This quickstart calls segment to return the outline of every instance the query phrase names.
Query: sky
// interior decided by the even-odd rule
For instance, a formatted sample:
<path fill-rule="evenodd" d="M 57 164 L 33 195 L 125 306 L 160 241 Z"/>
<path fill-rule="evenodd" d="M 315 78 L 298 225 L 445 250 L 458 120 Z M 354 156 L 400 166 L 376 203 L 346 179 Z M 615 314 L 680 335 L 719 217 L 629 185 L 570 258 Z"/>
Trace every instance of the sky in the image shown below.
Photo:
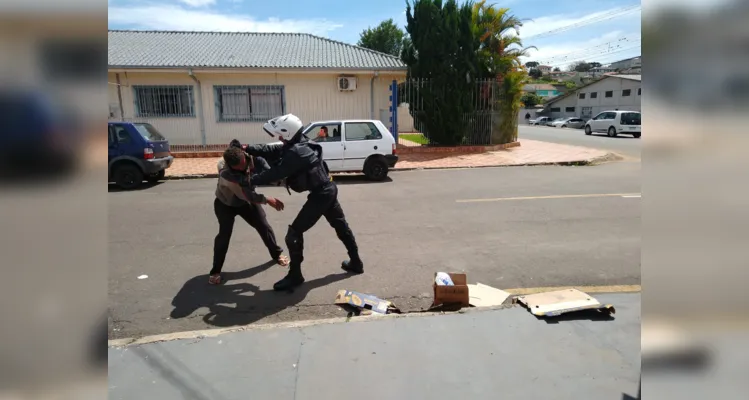
<path fill-rule="evenodd" d="M 278 0 L 272 1 L 250 0 L 109 0 L 108 24 L 111 29 L 202 31 L 296 32 L 308 33 L 355 45 L 362 31 L 390 18 L 406 30 L 405 0 Z M 489 0 L 488 3 L 509 8 L 510 13 L 525 21 L 519 33 L 524 46 L 535 46 L 524 61 L 534 61 L 563 69 L 575 61 L 597 61 L 603 64 L 640 55 L 641 8 L 639 0 Z"/>

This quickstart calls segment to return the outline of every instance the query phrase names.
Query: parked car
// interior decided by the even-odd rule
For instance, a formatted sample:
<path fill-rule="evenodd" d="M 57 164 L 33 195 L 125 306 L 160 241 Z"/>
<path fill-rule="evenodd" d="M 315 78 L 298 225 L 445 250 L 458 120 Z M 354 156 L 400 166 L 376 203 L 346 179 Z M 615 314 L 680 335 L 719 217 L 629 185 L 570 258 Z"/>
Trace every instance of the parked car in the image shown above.
<path fill-rule="evenodd" d="M 68 177 L 78 171 L 81 154 L 81 141 L 86 139 L 79 129 L 78 122 L 73 113 L 68 111 L 60 99 L 42 91 L 32 91 L 1 89 L 0 94 L 0 126 L 2 130 L 0 137 L 0 179 L 27 181 L 31 179 L 55 177 L 60 178 Z M 33 153 L 33 163 L 28 159 Z"/>
<path fill-rule="evenodd" d="M 141 185 L 144 179 L 150 182 L 155 182 L 164 178 L 166 169 L 170 167 L 174 159 L 170 152 L 169 142 L 158 130 L 149 123 L 111 122 L 108 124 L 109 144 L 109 182 L 113 181 L 122 188 L 128 190 L 134 189 Z"/>
<path fill-rule="evenodd" d="M 555 127 L 579 129 L 584 127 L 586 123 L 583 119 L 579 118 L 567 118 L 560 120 L 556 121 L 551 125 Z"/>
<path fill-rule="evenodd" d="M 550 126 L 551 127 L 555 126 L 554 124 L 565 120 L 565 118 L 556 118 L 558 119 L 550 120 L 546 123 L 546 126 Z"/>
<path fill-rule="evenodd" d="M 394 167 L 399 159 L 396 153 L 396 143 L 394 137 L 380 120 L 331 120 L 312 122 L 304 129 L 303 134 L 310 140 L 320 144 L 323 148 L 323 156 L 331 172 L 363 172 L 366 177 L 372 180 L 380 181 L 386 178 L 390 169 Z M 321 127 L 326 127 L 327 134 L 321 134 Z"/>
<path fill-rule="evenodd" d="M 538 118 L 529 120 L 529 124 L 532 125 L 547 125 L 545 124 L 552 120 L 551 119 L 550 117 L 544 117 L 539 117 Z"/>
<path fill-rule="evenodd" d="M 602 112 L 587 122 L 584 129 L 586 135 L 590 135 L 594 132 L 605 132 L 611 137 L 615 137 L 619 134 L 630 134 L 636 138 L 641 138 L 641 112 L 633 111 L 613 110 L 615 111 L 606 111 Z"/>

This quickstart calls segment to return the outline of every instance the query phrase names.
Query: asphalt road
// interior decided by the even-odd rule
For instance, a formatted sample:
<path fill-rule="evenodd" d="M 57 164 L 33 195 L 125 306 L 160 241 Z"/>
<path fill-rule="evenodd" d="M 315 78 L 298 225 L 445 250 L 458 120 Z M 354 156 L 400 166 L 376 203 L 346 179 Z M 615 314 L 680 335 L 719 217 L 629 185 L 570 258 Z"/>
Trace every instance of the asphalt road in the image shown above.
<path fill-rule="evenodd" d="M 582 129 L 557 128 L 542 126 L 530 126 L 521 124 L 519 127 L 519 137 L 522 139 L 528 139 L 585 147 L 607 150 L 616 153 L 625 157 L 625 161 L 639 161 L 641 154 L 642 139 L 636 139 L 631 136 L 623 135 L 612 138 L 602 133 L 597 133 L 587 136 Z"/>
<path fill-rule="evenodd" d="M 285 268 L 268 264 L 268 255 L 255 231 L 238 218 L 224 270 L 230 284 L 212 288 L 206 284 L 217 226 L 212 207 L 216 180 L 210 179 L 165 182 L 139 191 L 109 193 L 109 336 L 115 338 L 247 324 L 261 321 L 265 323 L 341 316 L 343 311 L 331 304 L 340 288 L 370 293 L 394 301 L 402 310 L 417 310 L 428 306 L 432 298 L 431 283 L 435 271 L 466 271 L 470 283 L 479 282 L 500 288 L 539 287 L 567 285 L 623 285 L 640 283 L 640 198 L 618 196 L 640 191 L 640 164 L 619 162 L 591 167 L 527 167 L 393 172 L 389 182 L 369 183 L 357 178 L 338 179 L 342 204 L 360 246 L 367 273 L 352 277 L 340 273 L 340 262 L 346 257 L 344 248 L 324 220 L 305 235 L 305 259 L 303 270 L 308 283 L 292 294 L 272 292 L 272 284 L 285 275 Z M 306 196 L 295 194 L 289 196 L 282 188 L 261 188 L 261 192 L 281 198 L 287 204 L 284 212 L 267 211 L 280 243 Z M 584 197 L 558 197 L 568 195 L 593 195 Z"/>

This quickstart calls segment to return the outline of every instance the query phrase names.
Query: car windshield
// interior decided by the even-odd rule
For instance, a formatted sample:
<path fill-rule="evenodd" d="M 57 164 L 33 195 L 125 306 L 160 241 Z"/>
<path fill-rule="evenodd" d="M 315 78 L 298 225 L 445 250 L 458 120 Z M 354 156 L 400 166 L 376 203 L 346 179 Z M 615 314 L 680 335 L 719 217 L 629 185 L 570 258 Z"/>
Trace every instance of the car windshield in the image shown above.
<path fill-rule="evenodd" d="M 136 129 L 145 140 L 150 141 L 162 141 L 166 140 L 164 136 L 157 130 L 152 125 L 145 123 L 139 123 L 137 124 L 133 124 Z"/>
<path fill-rule="evenodd" d="M 625 112 L 627 113 L 622 113 L 621 118 L 621 122 L 622 124 L 631 125 L 641 125 L 641 115 L 640 113 L 632 112 Z"/>

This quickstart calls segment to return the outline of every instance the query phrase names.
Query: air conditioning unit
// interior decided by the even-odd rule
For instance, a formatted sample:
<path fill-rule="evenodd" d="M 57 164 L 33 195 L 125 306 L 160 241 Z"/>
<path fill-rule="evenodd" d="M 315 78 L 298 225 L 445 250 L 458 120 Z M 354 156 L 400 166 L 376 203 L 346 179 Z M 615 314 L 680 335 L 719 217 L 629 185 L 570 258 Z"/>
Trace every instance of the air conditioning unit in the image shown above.
<path fill-rule="evenodd" d="M 337 85 L 339 90 L 342 91 L 351 91 L 356 90 L 357 86 L 357 78 L 353 77 L 338 77 L 337 80 Z"/>

